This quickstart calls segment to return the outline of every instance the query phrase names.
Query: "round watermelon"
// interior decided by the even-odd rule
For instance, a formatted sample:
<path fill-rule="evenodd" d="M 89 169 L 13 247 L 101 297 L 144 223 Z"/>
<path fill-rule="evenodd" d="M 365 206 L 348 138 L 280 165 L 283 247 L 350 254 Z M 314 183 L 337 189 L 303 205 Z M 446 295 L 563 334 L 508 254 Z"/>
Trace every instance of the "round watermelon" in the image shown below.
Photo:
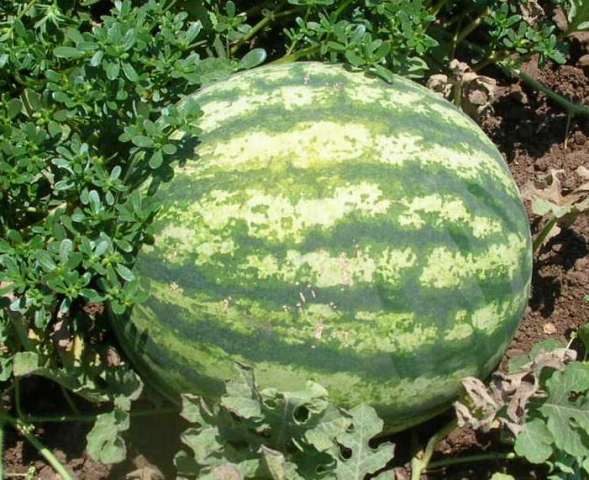
<path fill-rule="evenodd" d="M 203 109 L 198 147 L 157 195 L 163 206 L 154 223 L 155 244 L 140 252 L 135 270 L 150 291 L 150 299 L 135 307 L 121 334 L 123 344 L 146 373 L 169 393 L 192 392 L 214 400 L 224 392 L 224 382 L 236 375 L 235 361 L 252 366 L 260 386 L 293 391 L 312 379 L 326 387 L 334 404 L 344 408 L 367 401 L 397 430 L 426 419 L 446 407 L 459 390 L 462 377 L 487 374 L 495 367 L 518 326 L 530 292 L 532 258 L 529 225 L 516 185 L 500 153 L 474 122 L 445 100 L 410 80 L 395 76 L 391 84 L 338 66 L 310 62 L 264 67 L 233 76 L 194 94 Z"/>

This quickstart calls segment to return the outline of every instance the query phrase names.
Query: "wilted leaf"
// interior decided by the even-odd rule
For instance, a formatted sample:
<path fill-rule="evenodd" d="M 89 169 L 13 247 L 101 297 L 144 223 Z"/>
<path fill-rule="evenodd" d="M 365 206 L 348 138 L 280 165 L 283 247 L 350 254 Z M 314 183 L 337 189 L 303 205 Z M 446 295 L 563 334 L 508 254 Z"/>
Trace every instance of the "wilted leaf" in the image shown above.
<path fill-rule="evenodd" d="M 305 439 L 320 452 L 331 450 L 334 457 L 339 453 L 337 445 L 336 439 L 348 429 L 352 423 L 351 418 L 342 414 L 338 409 L 332 407 L 327 409 L 319 424 L 305 433 Z"/>
<path fill-rule="evenodd" d="M 218 457 L 222 455 L 223 447 L 218 438 L 219 434 L 218 428 L 207 426 L 199 428 L 191 428 L 185 431 L 181 436 L 182 442 L 190 448 L 194 456 L 194 460 L 200 465 L 204 466 L 218 464 Z"/>
<path fill-rule="evenodd" d="M 547 186 L 542 189 L 536 188 L 533 182 L 529 182 L 522 191 L 522 197 L 530 201 L 533 214 L 547 217 L 547 222 L 538 237 L 543 240 L 539 247 L 560 232 L 560 228 L 570 226 L 578 216 L 589 212 L 589 181 L 583 184 L 567 195 L 563 195 L 561 181 L 557 176 L 565 171 L 551 169 L 549 174 L 546 178 Z M 582 166 L 575 171 L 578 175 L 584 178 L 589 178 L 589 171 Z"/>
<path fill-rule="evenodd" d="M 462 381 L 466 392 L 466 398 L 464 402 L 460 401 L 454 402 L 460 426 L 469 423 L 473 428 L 485 431 L 502 426 L 506 427 L 515 435 L 519 434 L 526 420 L 528 412 L 528 402 L 536 396 L 542 393 L 540 379 L 544 369 L 561 370 L 568 364 L 576 359 L 576 351 L 564 348 L 558 348 L 550 350 L 537 349 L 533 360 L 521 365 L 516 372 L 507 374 L 496 372 L 487 386 L 481 381 L 471 376 Z"/>
<path fill-rule="evenodd" d="M 206 407 L 203 400 L 199 397 L 195 395 L 188 394 L 184 394 L 181 398 L 182 398 L 182 404 L 181 415 L 184 419 L 193 424 L 205 425 L 206 421 L 203 416 L 202 411 Z"/>
<path fill-rule="evenodd" d="M 500 408 L 500 406 L 482 381 L 474 377 L 468 377 L 462 380 L 462 384 L 466 392 L 466 398 L 469 403 L 468 407 L 464 402 L 456 401 L 454 404 L 457 416 L 459 426 L 470 425 L 475 429 L 479 429 L 487 431 L 496 426 L 496 415 Z"/>

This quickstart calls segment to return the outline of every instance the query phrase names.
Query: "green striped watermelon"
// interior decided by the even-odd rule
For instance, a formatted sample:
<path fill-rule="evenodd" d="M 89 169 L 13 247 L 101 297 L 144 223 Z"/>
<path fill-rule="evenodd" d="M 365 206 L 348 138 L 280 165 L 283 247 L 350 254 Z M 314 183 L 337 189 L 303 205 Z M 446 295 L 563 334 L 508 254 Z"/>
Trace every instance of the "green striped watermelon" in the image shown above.
<path fill-rule="evenodd" d="M 194 392 L 213 399 L 224 391 L 224 381 L 235 375 L 234 360 L 253 366 L 260 386 L 289 390 L 301 388 L 308 379 L 324 384 L 335 404 L 345 407 L 366 401 L 375 406 L 392 429 L 400 429 L 425 419 L 447 406 L 457 393 L 461 377 L 487 374 L 495 367 L 516 329 L 530 293 L 532 259 L 529 226 L 516 186 L 499 152 L 475 123 L 443 99 L 411 81 L 396 76 L 391 84 L 333 65 L 298 63 L 258 68 L 212 85 L 195 94 L 203 109 L 201 142 L 194 157 L 178 168 L 174 179 L 157 194 L 164 205 L 154 224 L 156 244 L 141 251 L 135 270 L 148 285 L 151 299 L 135 308 L 121 338 L 134 357 L 169 392 Z"/>

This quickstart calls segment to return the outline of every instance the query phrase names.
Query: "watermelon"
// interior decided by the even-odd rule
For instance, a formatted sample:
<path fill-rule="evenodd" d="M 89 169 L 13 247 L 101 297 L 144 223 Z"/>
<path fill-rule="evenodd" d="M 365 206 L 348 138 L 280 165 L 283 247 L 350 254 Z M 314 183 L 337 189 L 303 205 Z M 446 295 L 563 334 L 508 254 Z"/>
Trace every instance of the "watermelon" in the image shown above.
<path fill-rule="evenodd" d="M 459 390 L 462 377 L 486 375 L 495 367 L 518 326 L 530 293 L 532 258 L 529 224 L 516 185 L 500 153 L 475 123 L 447 101 L 410 80 L 395 76 L 391 84 L 338 66 L 309 62 L 268 66 L 241 73 L 200 90 L 194 96 L 203 109 L 198 146 L 157 194 L 162 207 L 153 224 L 155 243 L 139 252 L 135 270 L 150 292 L 149 300 L 135 307 L 120 333 L 122 343 L 145 374 L 170 395 L 189 391 L 214 400 L 224 392 L 224 382 L 236 376 L 235 362 L 253 366 L 259 385 L 287 391 L 303 388 L 309 379 L 324 385 L 334 403 L 344 409 L 364 401 L 374 406 L 392 430 L 399 430 L 428 418 L 448 406 Z"/>

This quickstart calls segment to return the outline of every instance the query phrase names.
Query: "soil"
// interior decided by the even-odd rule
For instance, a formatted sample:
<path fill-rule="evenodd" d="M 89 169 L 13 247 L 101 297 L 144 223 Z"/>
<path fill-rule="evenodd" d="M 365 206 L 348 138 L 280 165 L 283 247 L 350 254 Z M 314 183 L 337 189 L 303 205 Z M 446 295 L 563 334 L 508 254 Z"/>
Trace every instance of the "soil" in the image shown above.
<path fill-rule="evenodd" d="M 589 118 L 573 118 L 567 131 L 567 117 L 562 109 L 537 92 L 517 83 L 512 83 L 492 70 L 486 74 L 502 79 L 501 97 L 494 103 L 494 112 L 483 120 L 483 127 L 503 153 L 520 189 L 531 181 L 540 186 L 551 169 L 562 170 L 561 179 L 565 188 L 571 190 L 581 182 L 575 171 L 581 165 L 589 166 Z M 589 302 L 584 299 L 589 292 L 589 217 L 579 219 L 544 246 L 536 258 L 531 301 L 517 334 L 506 354 L 502 367 L 509 358 L 528 351 L 535 342 L 549 338 L 568 340 L 571 332 L 589 319 Z M 98 464 L 84 454 L 85 438 L 89 425 L 84 423 L 46 424 L 38 428 L 39 437 L 74 473 L 77 478 L 88 480 L 132 478 L 150 480 L 174 477 L 171 468 L 173 455 L 179 448 L 179 436 L 182 426 L 175 414 L 158 418 L 132 420 L 127 462 L 112 468 Z M 582 66 L 587 46 L 579 43 L 573 46 L 572 59 L 568 65 L 538 67 L 533 61 L 528 65 L 527 72 L 556 91 L 589 106 L 589 68 Z M 487 479 L 496 471 L 510 473 L 520 480 L 546 478 L 546 471 L 531 471 L 516 462 L 471 463 L 467 468 L 455 467 L 431 473 L 428 479 Z M 35 473 L 29 478 L 54 479 L 56 475 L 21 437 L 8 433 L 4 460 L 6 472 L 23 473 L 32 467 Z M 492 451 L 501 451 L 501 445 L 497 436 L 476 434 L 467 428 L 457 430 L 439 445 L 434 459 Z M 443 416 L 411 431 L 398 435 L 391 439 L 397 443 L 397 464 L 409 458 L 410 446 L 417 441 L 421 444 L 450 417 Z M 63 404 L 60 391 L 46 381 L 34 381 L 24 397 L 33 400 L 32 410 L 51 414 L 56 404 Z M 537 218 L 530 214 L 532 229 L 535 234 L 540 226 Z M 404 479 L 408 472 L 398 469 L 399 478 Z"/>

